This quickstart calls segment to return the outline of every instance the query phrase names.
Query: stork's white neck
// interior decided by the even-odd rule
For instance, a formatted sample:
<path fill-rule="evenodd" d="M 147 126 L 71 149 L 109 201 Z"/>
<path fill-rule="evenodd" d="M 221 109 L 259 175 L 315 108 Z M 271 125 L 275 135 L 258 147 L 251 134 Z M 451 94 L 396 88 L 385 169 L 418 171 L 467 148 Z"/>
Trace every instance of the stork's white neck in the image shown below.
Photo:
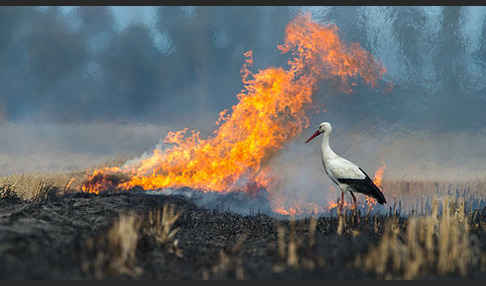
<path fill-rule="evenodd" d="M 324 133 L 322 141 L 321 148 L 322 156 L 325 161 L 329 160 L 329 159 L 337 157 L 337 155 L 331 148 L 329 144 L 329 133 Z"/>

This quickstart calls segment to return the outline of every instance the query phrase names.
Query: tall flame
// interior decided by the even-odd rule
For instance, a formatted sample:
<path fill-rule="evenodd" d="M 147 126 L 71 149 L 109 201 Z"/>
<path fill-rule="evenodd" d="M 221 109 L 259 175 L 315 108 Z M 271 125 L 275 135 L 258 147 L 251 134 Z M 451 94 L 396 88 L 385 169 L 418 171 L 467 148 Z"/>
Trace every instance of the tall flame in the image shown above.
<path fill-rule="evenodd" d="M 381 167 L 375 172 L 374 176 L 373 181 L 377 187 L 381 188 L 383 179 L 383 175 L 386 168 L 386 164 L 383 162 Z"/>
<path fill-rule="evenodd" d="M 384 172 L 386 168 L 386 165 L 383 161 L 382 164 L 375 173 L 373 179 L 374 184 L 379 188 L 380 188 L 383 193 L 382 185 Z M 376 200 L 370 197 L 366 197 L 366 203 L 369 208 L 373 208 L 376 204 Z"/>
<path fill-rule="evenodd" d="M 136 186 L 149 189 L 188 187 L 205 191 L 224 191 L 243 190 L 251 184 L 269 189 L 274 180 L 266 164 L 285 144 L 301 133 L 303 129 L 309 126 L 309 119 L 305 111 L 312 103 L 312 96 L 321 80 L 335 80 L 345 92 L 351 92 L 350 80 L 359 76 L 368 84 L 374 87 L 385 71 L 384 67 L 357 44 L 347 45 L 340 40 L 337 27 L 333 25 L 322 25 L 312 21 L 310 14 L 303 14 L 298 16 L 287 25 L 284 44 L 277 46 L 281 52 L 291 54 L 287 69 L 280 67 L 271 67 L 254 73 L 250 70 L 253 60 L 251 51 L 245 53 L 246 61 L 241 70 L 244 88 L 237 96 L 239 103 L 233 106 L 231 112 L 225 110 L 221 112 L 217 123 L 219 127 L 206 139 L 201 138 L 199 132 L 193 131 L 187 136 L 187 129 L 169 133 L 163 142 L 174 145 L 164 150 L 156 148 L 151 156 L 136 163 L 117 168 L 113 168 L 95 171 L 93 177 L 106 173 L 120 172 L 128 175 L 129 179 L 117 185 L 118 188 L 129 189 Z M 90 181 L 82 187 L 85 191 L 98 192 L 103 189 Z M 103 182 L 98 177 L 96 183 Z"/>

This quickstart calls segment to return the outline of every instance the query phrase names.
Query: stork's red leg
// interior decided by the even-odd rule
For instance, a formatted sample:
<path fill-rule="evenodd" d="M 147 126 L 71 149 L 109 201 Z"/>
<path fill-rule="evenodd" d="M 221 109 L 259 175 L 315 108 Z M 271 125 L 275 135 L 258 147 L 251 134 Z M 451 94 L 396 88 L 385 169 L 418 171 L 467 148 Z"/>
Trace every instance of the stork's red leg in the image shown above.
<path fill-rule="evenodd" d="M 357 200 L 353 192 L 351 191 L 350 191 L 353 201 L 354 208 L 357 209 Z"/>
<path fill-rule="evenodd" d="M 353 199 L 353 206 L 354 206 L 353 210 L 355 215 L 357 219 L 357 222 L 359 225 L 360 221 L 359 216 L 357 212 L 357 200 L 353 192 L 351 190 L 350 192 Z"/>
<path fill-rule="evenodd" d="M 343 211 L 344 203 L 344 193 L 342 190 L 341 195 L 340 206 L 339 206 L 340 208 L 341 213 Z"/>

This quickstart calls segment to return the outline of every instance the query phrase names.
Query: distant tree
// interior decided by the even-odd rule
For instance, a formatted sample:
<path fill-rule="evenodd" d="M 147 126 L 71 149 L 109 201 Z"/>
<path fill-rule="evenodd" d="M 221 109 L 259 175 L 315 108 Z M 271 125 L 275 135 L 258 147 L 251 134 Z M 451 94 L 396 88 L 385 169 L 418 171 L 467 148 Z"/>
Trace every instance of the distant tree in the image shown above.
<path fill-rule="evenodd" d="M 164 63 L 160 61 L 161 57 L 160 53 L 156 47 L 149 28 L 143 24 L 133 24 L 122 30 L 118 36 L 111 41 L 106 49 L 98 55 L 97 61 L 102 67 L 101 71 L 103 78 L 105 88 L 102 100 L 106 103 L 103 105 L 116 114 L 123 114 L 127 117 L 144 117 L 146 113 L 154 111 L 153 105 L 157 104 L 161 95 L 160 86 L 162 79 L 158 77 L 160 68 Z"/>
<path fill-rule="evenodd" d="M 464 61 L 465 54 L 464 39 L 461 32 L 462 16 L 462 7 L 456 7 L 448 6 L 443 8 L 442 20 L 438 37 L 438 41 L 433 59 L 434 66 L 440 82 L 439 89 L 437 92 L 437 97 L 435 113 L 436 118 L 435 123 L 439 129 L 454 128 L 456 124 L 459 124 L 460 120 L 449 120 L 463 110 L 465 97 L 463 82 L 465 72 Z M 448 113 L 450 117 L 446 116 Z"/>
<path fill-rule="evenodd" d="M 401 53 L 400 57 L 404 60 L 404 64 L 406 65 L 407 79 L 415 84 L 422 81 L 421 77 L 422 73 L 424 57 L 425 52 L 424 49 L 424 30 L 426 18 L 424 12 L 420 7 L 406 6 L 397 6 L 390 9 L 392 13 L 392 24 L 393 34 Z"/>
<path fill-rule="evenodd" d="M 371 46 L 368 40 L 368 28 L 366 24 L 365 17 L 364 13 L 366 8 L 359 6 L 332 6 L 327 15 L 328 21 L 337 25 L 339 29 L 339 34 L 342 39 L 347 42 L 358 42 L 361 46 L 367 50 L 371 50 Z"/>

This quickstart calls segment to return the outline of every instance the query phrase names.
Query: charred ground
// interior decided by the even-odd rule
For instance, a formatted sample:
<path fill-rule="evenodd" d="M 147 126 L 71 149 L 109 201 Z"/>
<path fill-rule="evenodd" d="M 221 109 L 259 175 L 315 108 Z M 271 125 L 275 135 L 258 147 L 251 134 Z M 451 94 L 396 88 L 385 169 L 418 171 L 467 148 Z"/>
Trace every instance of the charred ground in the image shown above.
<path fill-rule="evenodd" d="M 370 260 L 372 250 L 382 245 L 390 226 L 398 231 L 399 241 L 407 241 L 406 229 L 410 219 L 393 215 L 371 216 L 361 216 L 359 222 L 352 216 L 309 218 L 294 220 L 289 217 L 272 217 L 262 214 L 243 216 L 223 210 L 211 210 L 198 207 L 181 196 L 150 195 L 142 192 L 109 192 L 98 195 L 81 193 L 68 193 L 60 195 L 57 189 L 50 189 L 45 195 L 29 200 L 20 199 L 4 186 L 0 203 L 0 279 L 95 279 L 127 278 L 146 279 L 343 279 L 404 278 L 485 278 L 486 222 L 486 209 L 472 213 L 466 217 L 472 245 L 480 252 L 464 260 L 466 271 L 462 272 L 460 265 L 445 273 L 421 264 L 421 269 L 411 276 L 406 268 L 393 268 L 393 262 L 385 261 L 384 271 L 382 264 Z M 440 234 L 436 243 L 441 244 Z"/>

